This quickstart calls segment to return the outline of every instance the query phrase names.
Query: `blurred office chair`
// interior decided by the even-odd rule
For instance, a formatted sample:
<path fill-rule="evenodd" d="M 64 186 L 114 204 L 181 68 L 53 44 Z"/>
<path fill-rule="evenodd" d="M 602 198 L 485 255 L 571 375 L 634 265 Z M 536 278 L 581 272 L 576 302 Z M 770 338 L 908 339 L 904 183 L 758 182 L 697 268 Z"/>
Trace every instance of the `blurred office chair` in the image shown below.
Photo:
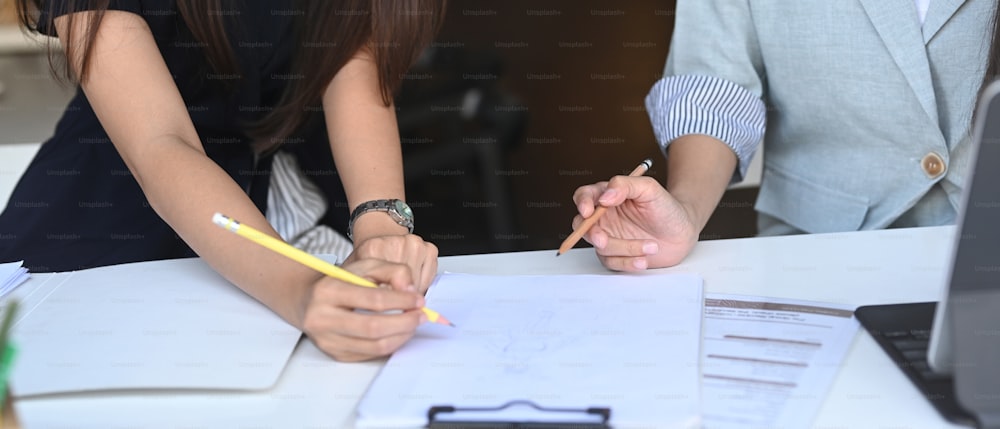
<path fill-rule="evenodd" d="M 397 115 L 403 146 L 405 175 L 409 201 L 429 203 L 434 207 L 416 207 L 418 216 L 423 212 L 435 214 L 438 220 L 418 221 L 418 233 L 439 245 L 442 255 L 514 250 L 514 240 L 504 238 L 515 233 L 514 208 L 510 202 L 508 156 L 522 136 L 527 119 L 527 110 L 518 99 L 499 86 L 502 69 L 500 61 L 488 52 L 473 52 L 460 48 L 431 46 L 405 77 L 397 103 Z M 435 237 L 462 237 L 456 240 L 435 240 Z M 485 216 L 480 219 L 470 225 L 468 217 Z M 464 226 L 464 231 L 453 229 Z M 456 217 L 464 217 L 460 223 Z"/>

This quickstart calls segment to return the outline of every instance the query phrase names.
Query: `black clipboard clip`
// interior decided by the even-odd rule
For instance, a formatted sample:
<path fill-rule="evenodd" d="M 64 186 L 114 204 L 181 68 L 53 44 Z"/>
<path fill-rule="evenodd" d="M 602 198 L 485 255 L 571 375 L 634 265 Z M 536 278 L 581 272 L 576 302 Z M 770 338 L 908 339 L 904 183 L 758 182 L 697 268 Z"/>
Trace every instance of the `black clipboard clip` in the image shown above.
<path fill-rule="evenodd" d="M 527 400 L 515 400 L 496 407 L 473 407 L 433 406 L 428 409 L 426 429 L 453 429 L 464 428 L 487 429 L 610 429 L 609 423 L 611 412 L 609 407 L 569 408 L 544 407 Z M 541 412 L 575 414 L 580 415 L 580 421 L 509 421 L 497 420 L 491 421 L 456 419 L 442 418 L 442 415 L 458 413 L 495 413 L 519 406 L 525 406 Z"/>

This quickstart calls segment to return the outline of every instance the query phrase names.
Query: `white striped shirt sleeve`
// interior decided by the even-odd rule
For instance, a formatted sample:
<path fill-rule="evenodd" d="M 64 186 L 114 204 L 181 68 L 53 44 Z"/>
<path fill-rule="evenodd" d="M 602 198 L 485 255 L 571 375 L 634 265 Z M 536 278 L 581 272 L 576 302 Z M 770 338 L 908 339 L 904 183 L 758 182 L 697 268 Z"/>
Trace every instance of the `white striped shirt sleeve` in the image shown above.
<path fill-rule="evenodd" d="M 284 240 L 300 250 L 315 254 L 332 254 L 337 256 L 337 263 L 342 263 L 353 250 L 353 243 L 346 237 L 330 227 L 319 223 L 329 205 L 319 187 L 302 172 L 294 156 L 286 152 L 280 151 L 274 154 L 268 194 L 266 218 Z"/>
<path fill-rule="evenodd" d="M 701 134 L 713 137 L 727 144 L 738 155 L 739 165 L 733 177 L 732 183 L 740 181 L 745 175 L 753 154 L 765 135 L 766 109 L 764 102 L 759 97 L 737 84 L 727 80 L 708 76 L 682 75 L 663 78 L 653 86 L 645 101 L 657 140 L 665 154 L 668 145 L 676 138 L 691 134 Z"/>

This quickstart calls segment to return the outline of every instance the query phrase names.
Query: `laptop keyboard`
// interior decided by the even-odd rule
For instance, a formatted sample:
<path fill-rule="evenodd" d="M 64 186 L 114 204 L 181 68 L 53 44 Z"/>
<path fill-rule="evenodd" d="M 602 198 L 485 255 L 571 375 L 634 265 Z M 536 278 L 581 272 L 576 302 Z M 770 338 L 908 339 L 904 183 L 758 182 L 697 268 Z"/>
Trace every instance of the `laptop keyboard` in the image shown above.
<path fill-rule="evenodd" d="M 857 319 L 882 348 L 924 395 L 945 419 L 956 423 L 969 424 L 972 418 L 956 403 L 951 375 L 936 373 L 930 367 L 928 361 L 928 351 L 936 303 L 922 303 L 880 305 L 859 307 L 855 312 Z"/>
<path fill-rule="evenodd" d="M 917 373 L 921 379 L 931 381 L 951 380 L 949 375 L 937 373 L 932 370 L 928 361 L 928 353 L 931 329 L 911 329 L 909 330 L 903 330 L 883 331 L 881 334 L 904 359 L 904 363 Z"/>

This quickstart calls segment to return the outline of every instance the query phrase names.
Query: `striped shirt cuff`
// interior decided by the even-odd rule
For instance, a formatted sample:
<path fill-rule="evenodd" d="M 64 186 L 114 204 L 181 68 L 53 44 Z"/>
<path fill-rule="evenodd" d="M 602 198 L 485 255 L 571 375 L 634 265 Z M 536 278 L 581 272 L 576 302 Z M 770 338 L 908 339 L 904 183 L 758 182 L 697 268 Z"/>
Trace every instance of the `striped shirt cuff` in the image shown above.
<path fill-rule="evenodd" d="M 713 137 L 727 144 L 738 156 L 739 164 L 731 183 L 740 182 L 745 175 L 753 154 L 764 136 L 766 117 L 766 106 L 760 98 L 737 84 L 723 79 L 706 76 L 683 75 L 663 78 L 655 84 L 645 99 L 646 107 L 653 126 L 655 135 L 665 154 L 668 145 L 676 138 L 691 134 L 701 134 Z"/>
<path fill-rule="evenodd" d="M 302 172 L 295 157 L 287 152 L 278 151 L 274 155 L 268 193 L 266 219 L 285 241 L 297 248 L 313 254 L 332 254 L 337 256 L 337 263 L 342 263 L 353 250 L 353 244 L 349 239 L 333 229 L 319 222 L 326 212 L 329 205 L 319 187 Z"/>

